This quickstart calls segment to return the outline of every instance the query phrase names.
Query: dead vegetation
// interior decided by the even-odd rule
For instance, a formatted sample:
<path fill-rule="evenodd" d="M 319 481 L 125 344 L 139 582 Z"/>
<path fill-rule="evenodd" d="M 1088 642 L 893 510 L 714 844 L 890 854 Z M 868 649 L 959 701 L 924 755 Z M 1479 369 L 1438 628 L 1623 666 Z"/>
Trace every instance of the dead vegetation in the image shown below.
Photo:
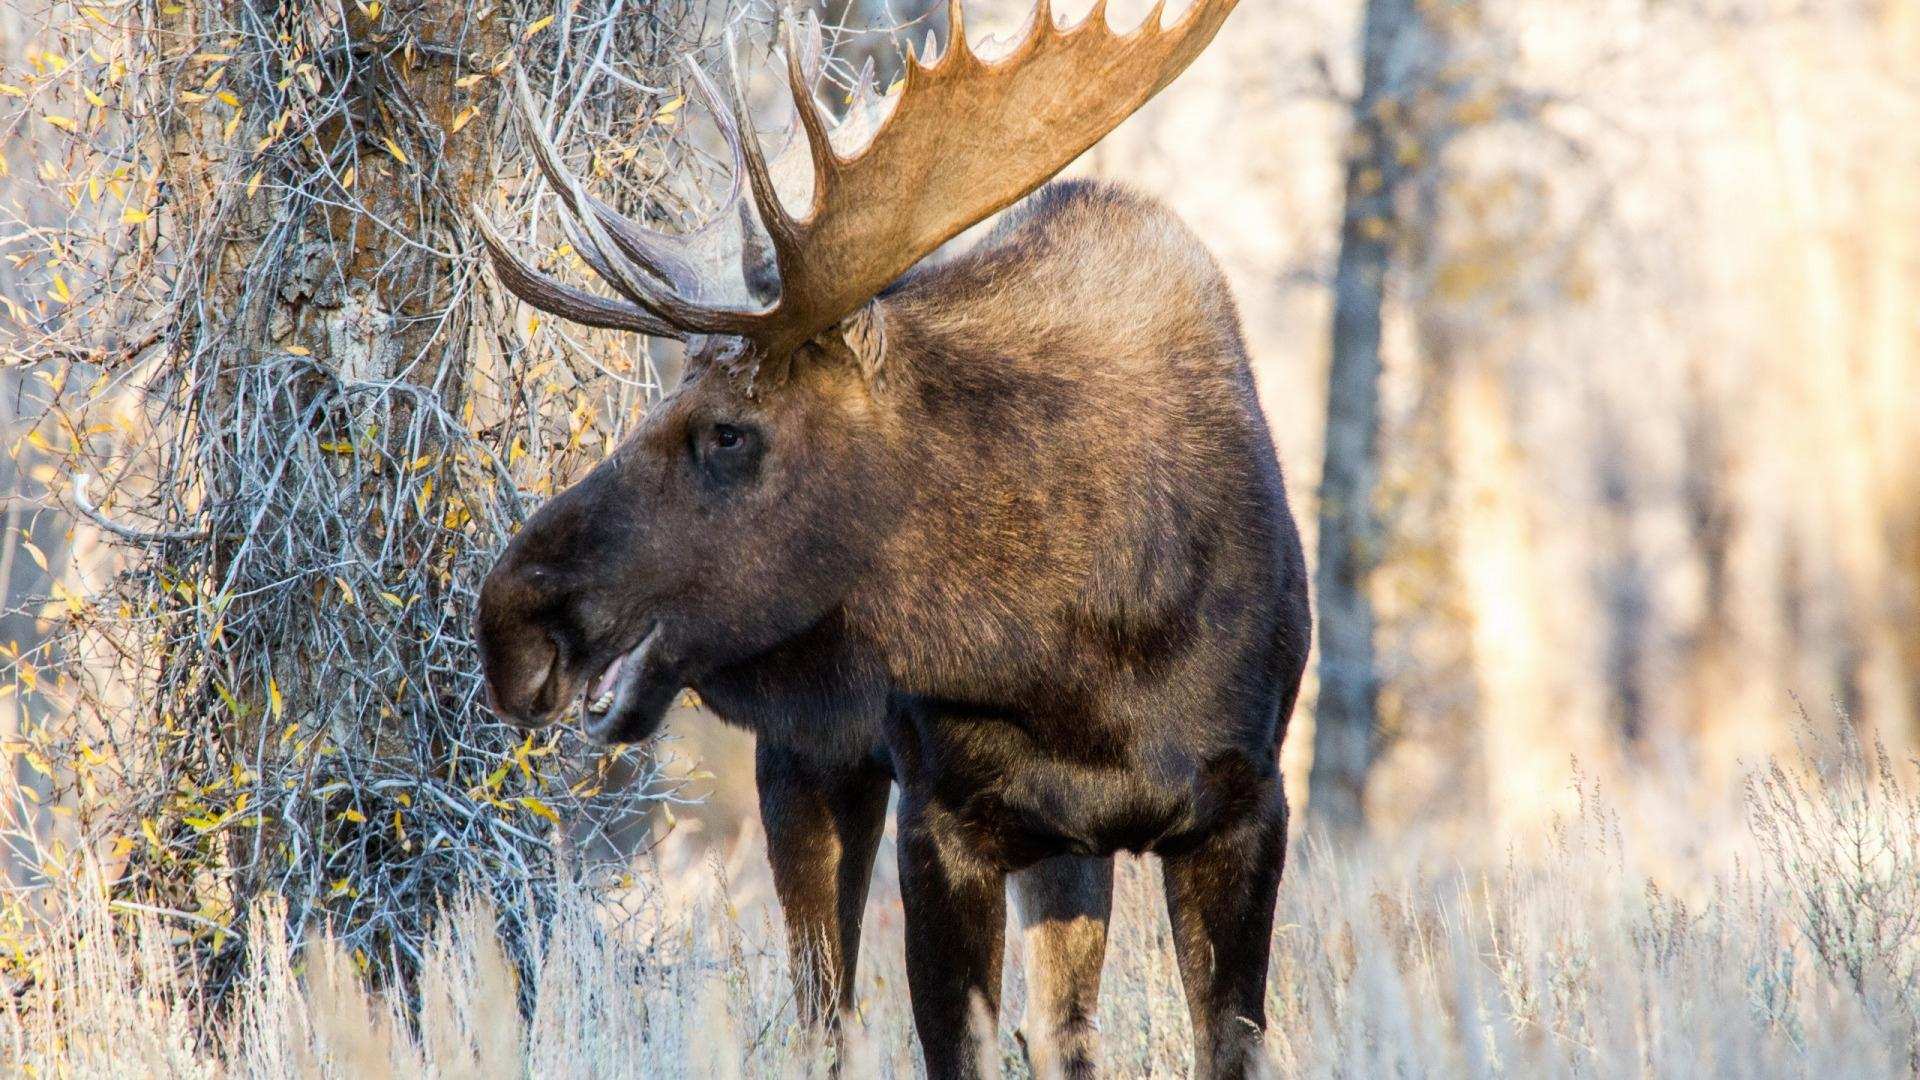
<path fill-rule="evenodd" d="M 1509 849 L 1390 851 L 1354 857 L 1316 848 L 1295 864 L 1284 890 L 1271 989 L 1270 1054 L 1285 1076 L 1883 1076 L 1909 1073 L 1917 1044 L 1912 886 L 1920 871 L 1911 840 L 1920 830 L 1912 764 L 1857 747 L 1828 762 L 1799 759 L 1756 769 L 1747 783 L 1745 826 L 1726 833 L 1629 826 L 1589 780 L 1576 792 L 1578 810 L 1544 835 Z M 229 1015 L 215 1022 L 192 982 L 175 977 L 167 960 L 170 924 L 152 913 L 106 908 L 97 888 L 75 888 L 33 935 L 44 980 L 0 1012 L 0 1046 L 37 1075 L 708 1077 L 804 1074 L 824 1060 L 796 1026 L 775 915 L 752 871 L 762 856 L 749 850 L 736 866 L 671 867 L 666 853 L 611 907 L 566 890 L 536 949 L 529 987 L 520 987 L 485 906 L 463 903 L 438 922 L 411 1002 L 372 990 L 340 940 L 326 935 L 296 960 L 282 905 L 263 901 L 249 917 L 255 949 Z M 1111 1075 L 1180 1076 L 1187 1057 L 1185 1014 L 1152 866 L 1125 860 L 1100 1016 Z M 895 896 L 884 888 L 873 899 L 860 998 L 865 1031 L 850 1049 L 858 1075 L 914 1076 Z M 1002 1033 L 1010 1075 L 1021 1075 L 1010 1029 Z"/>

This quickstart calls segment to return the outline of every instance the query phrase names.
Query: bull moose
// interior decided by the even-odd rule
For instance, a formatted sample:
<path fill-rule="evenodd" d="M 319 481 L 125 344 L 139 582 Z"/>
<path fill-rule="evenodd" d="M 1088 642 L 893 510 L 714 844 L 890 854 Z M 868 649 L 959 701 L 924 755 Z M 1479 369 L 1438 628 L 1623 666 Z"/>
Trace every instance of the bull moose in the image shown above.
<path fill-rule="evenodd" d="M 829 1028 L 850 1004 L 864 901 L 892 784 L 899 785 L 898 830 L 910 998 L 927 1069 L 935 1078 L 992 1073 L 1007 888 L 1012 887 L 1033 985 L 1021 1036 L 1040 1075 L 1092 1075 L 1096 1057 L 1094 1016 L 1117 851 L 1158 854 L 1201 1076 L 1245 1076 L 1260 1058 L 1270 940 L 1289 817 L 1277 757 L 1308 653 L 1310 619 L 1302 551 L 1227 283 L 1206 249 L 1166 208 L 1114 185 L 1046 181 L 1176 77 L 1216 34 L 1236 0 L 1198 0 L 1169 27 L 1157 8 L 1136 31 L 1115 33 L 1098 2 L 1084 22 L 1061 28 L 1042 0 L 1016 43 L 992 60 L 967 45 L 959 0 L 950 0 L 951 37 L 937 60 L 913 59 L 870 138 L 849 151 L 818 106 L 789 28 L 787 72 L 813 173 L 811 205 L 791 213 L 758 146 L 737 74 L 727 95 L 696 65 L 692 74 L 734 156 L 736 187 L 715 223 L 737 224 L 738 276 L 714 272 L 709 230 L 664 234 L 626 219 L 567 171 L 517 83 L 526 141 L 564 208 L 576 251 L 617 296 L 575 288 L 530 266 L 475 212 L 499 281 L 532 306 L 571 321 L 685 340 L 685 375 L 605 461 L 530 517 L 483 584 L 477 639 L 494 707 L 513 723 L 544 725 L 581 700 L 587 733 L 610 743 L 651 737 L 676 694 L 690 687 L 725 721 L 757 732 L 756 783 L 807 1020 Z M 971 251 L 936 265 L 916 265 L 964 229 L 1025 198 Z"/>

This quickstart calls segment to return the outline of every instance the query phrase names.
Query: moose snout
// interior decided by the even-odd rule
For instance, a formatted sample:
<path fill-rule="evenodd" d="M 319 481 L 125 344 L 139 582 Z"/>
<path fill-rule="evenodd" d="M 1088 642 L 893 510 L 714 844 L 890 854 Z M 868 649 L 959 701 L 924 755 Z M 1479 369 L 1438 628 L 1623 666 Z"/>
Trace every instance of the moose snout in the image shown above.
<path fill-rule="evenodd" d="M 482 662 L 489 708 L 508 723 L 525 728 L 543 727 L 560 711 L 566 699 L 557 651 L 542 634 L 532 630 L 524 641 L 482 646 Z"/>
<path fill-rule="evenodd" d="M 536 607 L 531 587 L 521 574 L 504 559 L 483 583 L 477 614 L 477 638 L 489 709 L 508 722 L 521 727 L 542 727 L 563 708 L 567 697 L 561 649 L 533 618 Z"/>

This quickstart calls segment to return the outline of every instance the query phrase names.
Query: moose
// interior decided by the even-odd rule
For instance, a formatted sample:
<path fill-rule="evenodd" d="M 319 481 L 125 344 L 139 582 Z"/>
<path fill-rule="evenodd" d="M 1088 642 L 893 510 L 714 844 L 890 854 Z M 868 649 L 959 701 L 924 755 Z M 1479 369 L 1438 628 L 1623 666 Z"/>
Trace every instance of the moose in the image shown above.
<path fill-rule="evenodd" d="M 604 462 L 531 515 L 482 584 L 476 631 L 493 708 L 512 723 L 539 727 L 579 705 L 587 734 L 610 743 L 648 739 L 679 692 L 691 687 L 722 720 L 756 732 L 755 780 L 806 1020 L 828 1030 L 851 1005 L 863 906 L 894 784 L 910 1001 L 927 1068 L 935 1078 L 992 1074 L 1007 893 L 1012 890 L 1032 985 L 1020 1035 L 1038 1075 L 1092 1076 L 1097 1060 L 1095 1016 L 1116 852 L 1158 855 L 1201 1077 L 1243 1076 L 1260 1068 L 1270 939 L 1289 822 L 1277 757 L 1310 648 L 1305 559 L 1226 280 L 1206 249 L 1165 207 L 1113 185 L 1047 181 L 1175 78 L 1215 35 L 1237 0 L 1197 0 L 1168 27 L 1158 7 L 1132 32 L 1108 28 L 1102 3 L 1073 27 L 1058 26 L 1043 0 L 1016 41 L 991 60 L 967 44 L 959 0 L 949 0 L 950 37 L 938 59 L 914 58 L 864 144 L 851 148 L 815 101 L 789 24 L 786 71 L 813 176 L 810 206 L 790 212 L 758 143 L 737 72 L 728 95 L 696 64 L 691 73 L 734 157 L 735 189 L 713 221 L 737 226 L 738 276 L 714 270 L 712 225 L 676 234 L 641 226 L 589 192 L 562 164 L 522 80 L 516 97 L 530 150 L 561 203 L 575 251 L 616 296 L 562 282 L 524 261 L 474 208 L 498 281 L 533 307 L 578 323 L 684 340 L 684 376 Z M 974 249 L 936 264 L 926 257 L 969 227 L 1013 206 Z"/>

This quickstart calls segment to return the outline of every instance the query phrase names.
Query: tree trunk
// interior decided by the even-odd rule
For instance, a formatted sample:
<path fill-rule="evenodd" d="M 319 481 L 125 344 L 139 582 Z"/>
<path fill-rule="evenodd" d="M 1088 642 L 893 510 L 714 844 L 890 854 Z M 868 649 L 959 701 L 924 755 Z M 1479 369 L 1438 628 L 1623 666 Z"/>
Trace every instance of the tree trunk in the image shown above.
<path fill-rule="evenodd" d="M 1397 51 L 1418 18 L 1412 0 L 1369 0 L 1363 30 L 1363 89 L 1355 108 L 1335 290 L 1324 465 L 1320 493 L 1317 587 L 1320 636 L 1319 691 L 1308 807 L 1309 821 L 1338 835 L 1361 831 L 1365 825 L 1364 787 L 1373 756 L 1378 707 L 1379 674 L 1375 650 L 1375 613 L 1369 587 L 1381 537 L 1376 502 L 1379 453 L 1382 304 L 1395 229 L 1395 197 L 1404 171 L 1394 131 Z"/>
<path fill-rule="evenodd" d="M 660 178 L 678 158 L 677 57 L 700 47 L 726 12 L 702 0 L 523 0 L 479 6 L 452 0 L 321 6 L 282 0 L 223 0 L 204 5 L 146 5 L 88 55 L 106 92 L 58 116 L 80 175 L 100 175 L 97 218 L 67 215 L 55 302 L 6 305 L 44 357 L 93 363 L 134 401 L 139 421 L 61 455 L 60 471 L 107 481 L 74 506 L 122 539 L 128 568 L 97 596 L 74 601 L 56 653 L 75 706 L 37 742 L 76 804 L 86 843 L 113 853 L 115 899 L 201 914 L 189 968 L 214 998 L 246 973 L 245 931 L 253 899 L 273 895 L 295 941 L 323 923 L 364 969 L 405 977 L 450 895 L 492 888 L 510 947 L 524 961 L 562 872 L 549 833 L 599 792 L 567 769 L 593 752 L 560 730 L 537 741 L 497 724 L 484 708 L 469 627 L 476 585 L 528 502 L 602 456 L 637 398 L 655 387 L 639 338 L 556 331 L 503 301 L 477 255 L 472 208 L 494 216 L 534 256 L 561 261 L 540 203 L 500 195 L 539 192 L 500 90 L 520 60 L 546 113 L 563 120 L 603 194 L 624 208 L 673 194 Z"/>

